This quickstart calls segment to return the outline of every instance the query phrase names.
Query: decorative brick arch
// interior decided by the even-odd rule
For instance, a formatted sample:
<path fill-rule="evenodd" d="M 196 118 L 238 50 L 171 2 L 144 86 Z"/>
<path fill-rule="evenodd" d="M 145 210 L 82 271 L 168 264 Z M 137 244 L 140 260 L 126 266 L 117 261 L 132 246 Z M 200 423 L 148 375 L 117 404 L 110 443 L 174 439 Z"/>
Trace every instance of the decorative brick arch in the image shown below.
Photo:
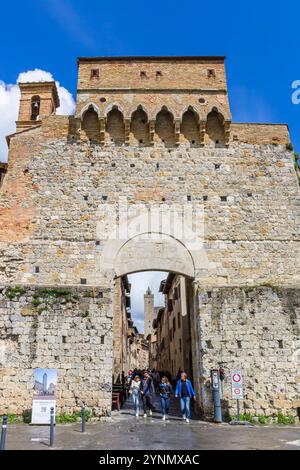
<path fill-rule="evenodd" d="M 142 110 L 147 115 L 148 121 L 149 119 L 150 114 L 145 105 L 140 103 L 141 104 L 136 105 L 129 110 L 128 115 L 130 119 L 132 119 L 132 115 L 137 111 Z"/>
<path fill-rule="evenodd" d="M 151 119 L 156 120 L 157 118 L 157 116 L 161 111 L 165 111 L 169 112 L 172 116 L 174 121 L 179 118 L 177 114 L 175 112 L 170 106 L 166 105 L 160 105 L 158 106 L 157 106 L 151 115 Z"/>
<path fill-rule="evenodd" d="M 105 109 L 104 115 L 106 118 L 111 111 L 116 109 L 117 110 L 125 117 L 125 114 L 123 108 L 116 102 L 112 103 Z"/>
<path fill-rule="evenodd" d="M 196 117 L 198 123 L 198 125 L 201 119 L 201 114 L 200 110 L 196 108 L 196 107 L 192 105 L 187 105 L 182 111 L 180 117 L 180 122 L 182 122 L 184 114 L 188 111 L 192 111 Z"/>
<path fill-rule="evenodd" d="M 81 109 L 80 117 L 82 121 L 86 113 L 90 110 L 92 110 L 97 113 L 98 117 L 100 117 L 100 110 L 98 106 L 95 103 L 91 102 L 84 106 L 82 110 Z"/>

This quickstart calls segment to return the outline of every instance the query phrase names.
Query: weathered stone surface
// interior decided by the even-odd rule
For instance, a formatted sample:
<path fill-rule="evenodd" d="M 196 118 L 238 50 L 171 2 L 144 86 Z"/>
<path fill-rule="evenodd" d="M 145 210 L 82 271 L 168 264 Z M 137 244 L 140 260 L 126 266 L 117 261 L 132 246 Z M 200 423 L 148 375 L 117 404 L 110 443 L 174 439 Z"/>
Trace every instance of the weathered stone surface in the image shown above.
<path fill-rule="evenodd" d="M 80 409 L 82 400 L 86 400 L 96 416 L 110 414 L 111 398 L 112 340 L 111 318 L 112 300 L 110 291 L 80 287 L 69 288 L 56 298 L 52 296 L 60 291 L 51 287 L 35 287 L 25 286 L 25 293 L 10 300 L 8 288 L 0 288 L 0 414 L 7 412 L 21 414 L 25 409 L 30 409 L 32 404 L 35 368 L 53 368 L 58 370 L 57 402 L 58 412 L 71 412 Z M 37 297 L 41 302 L 40 306 L 33 302 Z"/>
<path fill-rule="evenodd" d="M 244 406 L 258 413 L 294 408 L 297 401 L 295 383 L 299 373 L 299 332 L 299 311 L 293 289 L 300 285 L 300 245 L 299 190 L 293 154 L 286 146 L 289 142 L 288 128 L 282 125 L 231 124 L 223 58 L 192 60 L 80 61 L 76 116 L 43 115 L 40 122 L 30 123 L 29 95 L 20 118 L 31 127 L 10 137 L 8 170 L 2 183 L 0 195 L 0 282 L 3 286 L 0 302 L 1 408 L 20 411 L 30 405 L 33 367 L 55 366 L 60 372 L 59 408 L 72 411 L 84 397 L 98 413 L 108 413 L 112 366 L 112 345 L 114 278 L 125 273 L 147 269 L 162 269 L 188 275 L 193 282 L 193 305 L 192 331 L 194 375 L 203 411 L 211 408 L 209 368 L 222 359 L 233 365 L 235 355 L 256 381 L 265 380 L 265 388 L 248 388 Z M 179 206 L 202 207 L 193 218 L 196 241 L 194 245 L 183 235 L 173 236 L 162 227 L 146 230 L 153 236 L 149 241 L 141 242 L 142 231 L 138 227 L 122 238 L 115 240 L 112 234 L 121 195 L 132 209 L 139 203 L 166 210 Z M 31 309 L 34 293 L 41 285 L 73 287 L 86 282 L 90 289 L 103 290 L 103 298 L 84 298 L 80 288 L 78 304 L 61 301 L 38 313 Z M 29 286 L 26 294 L 9 301 L 3 289 L 17 284 Z M 198 288 L 213 292 L 212 309 L 198 294 Z M 254 288 L 253 309 L 249 308 L 245 288 Z M 274 374 L 262 372 L 265 362 L 278 370 Z M 62 345 L 59 339 L 63 330 L 70 342 Z M 108 340 L 104 347 L 99 340 L 103 331 Z M 46 96 L 41 96 L 47 109 L 50 102 Z M 205 348 L 206 341 L 211 341 L 215 349 Z M 162 236 L 158 243 L 154 236 L 158 231 Z M 94 68 L 99 68 L 99 74 L 91 75 Z M 236 339 L 242 342 L 242 348 L 237 348 Z"/>

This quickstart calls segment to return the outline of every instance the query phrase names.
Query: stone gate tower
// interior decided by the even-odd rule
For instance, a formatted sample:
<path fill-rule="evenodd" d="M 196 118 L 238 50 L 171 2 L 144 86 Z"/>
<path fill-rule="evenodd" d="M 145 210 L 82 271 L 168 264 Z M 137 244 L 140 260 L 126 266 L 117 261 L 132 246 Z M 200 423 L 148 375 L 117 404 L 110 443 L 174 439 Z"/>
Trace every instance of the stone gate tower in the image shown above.
<path fill-rule="evenodd" d="M 223 57 L 98 57 L 78 59 L 78 84 L 75 116 L 56 116 L 55 111 L 59 103 L 55 84 L 21 84 L 21 113 L 16 133 L 8 137 L 10 161 L 0 191 L 0 412 L 20 413 L 31 407 L 34 368 L 53 368 L 58 370 L 57 400 L 58 412 L 78 410 L 83 399 L 96 415 L 110 414 L 113 354 L 112 322 L 115 279 L 126 274 L 147 270 L 168 271 L 186 276 L 189 285 L 188 298 L 191 312 L 193 373 L 200 411 L 207 416 L 212 416 L 210 369 L 223 362 L 226 372 L 224 406 L 230 413 L 233 406 L 228 378 L 229 369 L 243 367 L 245 390 L 243 408 L 253 414 L 271 414 L 280 410 L 295 414 L 299 403 L 299 316 L 300 306 L 299 283 L 299 177 L 286 124 L 235 123 L 231 116 Z M 162 222 L 175 212 L 173 224 L 144 225 L 152 208 L 160 213 Z M 193 215 L 187 233 L 177 230 L 186 213 Z M 136 216 L 137 206 L 145 209 L 142 219 Z"/>
<path fill-rule="evenodd" d="M 144 296 L 144 334 L 145 338 L 152 334 L 153 330 L 152 324 L 155 316 L 154 303 L 154 295 L 151 290 L 149 286 Z"/>

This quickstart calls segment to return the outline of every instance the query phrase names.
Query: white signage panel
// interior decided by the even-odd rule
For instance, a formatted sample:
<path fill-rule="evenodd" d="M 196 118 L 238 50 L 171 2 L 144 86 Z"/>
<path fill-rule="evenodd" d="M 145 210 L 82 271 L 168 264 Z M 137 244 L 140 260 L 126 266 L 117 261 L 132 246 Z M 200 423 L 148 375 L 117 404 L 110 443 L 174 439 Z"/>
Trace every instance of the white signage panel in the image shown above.
<path fill-rule="evenodd" d="M 35 369 L 34 374 L 34 392 L 32 408 L 32 413 L 31 424 L 50 424 L 50 416 L 51 408 L 54 407 L 54 416 L 55 414 L 56 397 L 55 397 L 57 382 L 57 369 L 44 369 Z"/>
<path fill-rule="evenodd" d="M 232 399 L 238 400 L 243 399 L 243 383 L 242 374 L 241 370 L 233 370 L 235 371 L 231 371 L 230 376 L 231 374 L 231 381 Z"/>

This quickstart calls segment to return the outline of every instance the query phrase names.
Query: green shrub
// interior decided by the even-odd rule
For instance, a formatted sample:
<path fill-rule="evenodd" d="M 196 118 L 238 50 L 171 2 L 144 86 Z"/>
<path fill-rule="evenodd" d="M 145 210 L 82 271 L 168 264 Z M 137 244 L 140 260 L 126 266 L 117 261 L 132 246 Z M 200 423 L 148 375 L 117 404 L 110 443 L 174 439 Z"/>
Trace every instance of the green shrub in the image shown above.
<path fill-rule="evenodd" d="M 253 416 L 249 413 L 240 413 L 240 421 L 248 421 L 249 423 L 254 424 L 255 422 L 255 420 Z M 234 415 L 229 417 L 229 421 L 236 420 L 237 420 L 237 415 Z"/>
<path fill-rule="evenodd" d="M 73 423 L 81 420 L 81 411 L 79 411 L 71 414 L 65 413 L 60 413 L 62 414 L 56 416 L 56 423 L 60 424 Z M 86 421 L 90 421 L 91 417 L 91 412 L 88 410 L 86 410 Z"/>
<path fill-rule="evenodd" d="M 11 413 L 13 414 L 8 413 L 7 416 L 7 420 L 8 424 L 12 424 L 21 423 L 22 421 L 22 416 L 18 415 Z"/>
<path fill-rule="evenodd" d="M 291 415 L 285 415 L 281 412 L 278 412 L 277 417 L 277 423 L 279 424 L 283 424 L 285 425 L 290 424 L 294 424 L 295 422 L 295 417 Z"/>
<path fill-rule="evenodd" d="M 268 424 L 270 421 L 270 417 L 269 417 L 262 415 L 258 417 L 258 422 L 263 425 Z"/>
<path fill-rule="evenodd" d="M 286 148 L 287 150 L 292 151 L 294 150 L 293 144 L 292 143 L 288 143 L 287 145 L 286 143 Z"/>

